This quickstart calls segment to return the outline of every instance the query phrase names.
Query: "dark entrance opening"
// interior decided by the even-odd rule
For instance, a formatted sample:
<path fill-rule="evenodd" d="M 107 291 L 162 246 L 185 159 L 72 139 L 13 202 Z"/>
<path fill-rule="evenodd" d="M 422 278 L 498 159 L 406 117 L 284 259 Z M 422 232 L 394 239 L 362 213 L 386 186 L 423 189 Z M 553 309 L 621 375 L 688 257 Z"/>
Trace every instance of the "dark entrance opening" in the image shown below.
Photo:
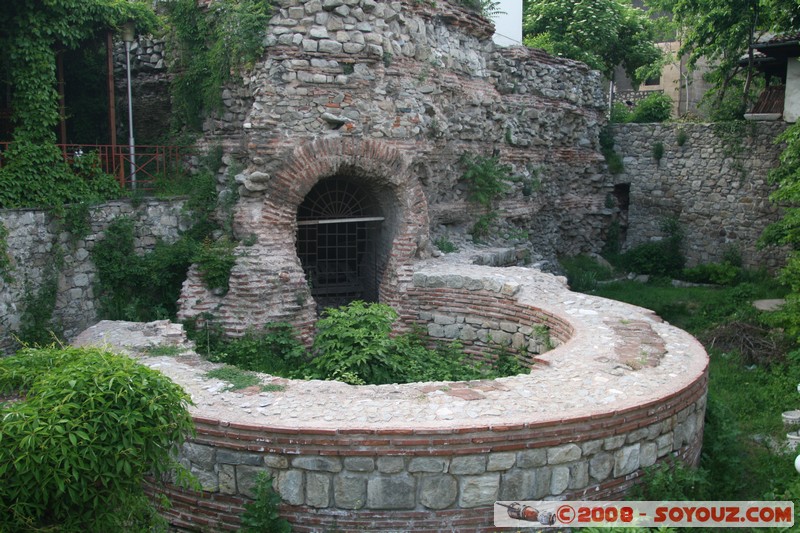
<path fill-rule="evenodd" d="M 335 176 L 321 181 L 309 192 L 298 210 L 297 252 L 310 287 L 311 293 L 317 304 L 318 312 L 325 308 L 344 305 L 354 300 L 378 301 L 379 274 L 377 247 L 380 240 L 381 226 L 384 219 L 368 188 L 356 181 L 342 176 Z"/>

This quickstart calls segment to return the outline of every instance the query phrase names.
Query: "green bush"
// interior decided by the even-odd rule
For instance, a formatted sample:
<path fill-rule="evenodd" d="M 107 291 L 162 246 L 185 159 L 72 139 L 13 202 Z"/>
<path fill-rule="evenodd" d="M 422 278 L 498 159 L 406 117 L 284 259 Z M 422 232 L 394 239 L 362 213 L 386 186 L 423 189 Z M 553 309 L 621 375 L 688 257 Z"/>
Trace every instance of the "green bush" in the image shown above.
<path fill-rule="evenodd" d="M 145 502 L 142 485 L 146 473 L 160 477 L 176 467 L 171 454 L 192 429 L 192 420 L 186 408 L 190 400 L 186 393 L 164 376 L 127 358 L 97 349 L 52 348 L 24 349 L 12 357 L 0 359 L 0 393 L 19 393 L 19 400 L 0 404 L 2 422 L 0 453 L 0 531 L 42 530 L 70 532 L 85 531 L 126 531 L 145 527 L 152 516 Z M 140 510 L 142 515 L 132 516 L 131 510 Z"/>
<path fill-rule="evenodd" d="M 631 114 L 630 122 L 639 123 L 652 123 L 663 122 L 669 119 L 672 111 L 672 99 L 666 94 L 659 92 L 653 92 L 637 103 Z"/>
<path fill-rule="evenodd" d="M 648 242 L 637 246 L 621 255 L 616 259 L 623 268 L 631 272 L 661 277 L 677 277 L 682 271 L 685 264 L 685 257 L 682 250 L 684 234 L 676 219 L 669 218 L 662 221 L 661 231 L 665 234 L 661 240 Z"/>
<path fill-rule="evenodd" d="M 92 260 L 97 268 L 100 309 L 100 316 L 105 319 L 143 321 L 174 317 L 177 310 L 177 300 L 184 280 L 197 246 L 191 239 L 182 238 L 172 245 L 159 241 L 151 252 L 141 255 L 135 253 L 133 221 L 125 216 L 116 219 L 106 228 L 104 238 L 97 243 L 92 251 Z"/>
<path fill-rule="evenodd" d="M 260 332 L 249 331 L 241 338 L 229 340 L 219 354 L 213 357 L 212 360 L 229 364 L 248 370 L 287 377 L 302 377 L 302 373 L 297 373 L 307 362 L 307 353 L 305 348 L 297 339 L 293 327 L 286 323 L 273 323 L 268 325 Z"/>
<path fill-rule="evenodd" d="M 257 476 L 255 488 L 255 501 L 244 505 L 245 510 L 242 516 L 242 533 L 289 533 L 292 529 L 290 523 L 281 517 L 278 512 L 278 507 L 281 501 L 279 494 L 274 490 L 272 477 L 266 473 L 262 472 Z"/>
<path fill-rule="evenodd" d="M 721 285 L 733 285 L 740 281 L 742 273 L 742 269 L 727 262 L 715 263 L 702 264 L 695 267 L 684 269 L 680 278 L 695 283 L 707 283 Z"/>
<path fill-rule="evenodd" d="M 236 257 L 234 253 L 237 243 L 225 236 L 223 236 L 216 241 L 206 238 L 192 259 L 197 265 L 206 287 L 212 290 L 227 292 L 229 287 L 230 274 L 236 262 Z"/>
<path fill-rule="evenodd" d="M 621 102 L 614 102 L 611 109 L 610 120 L 611 123 L 627 123 L 631 121 L 631 111 L 627 105 Z"/>

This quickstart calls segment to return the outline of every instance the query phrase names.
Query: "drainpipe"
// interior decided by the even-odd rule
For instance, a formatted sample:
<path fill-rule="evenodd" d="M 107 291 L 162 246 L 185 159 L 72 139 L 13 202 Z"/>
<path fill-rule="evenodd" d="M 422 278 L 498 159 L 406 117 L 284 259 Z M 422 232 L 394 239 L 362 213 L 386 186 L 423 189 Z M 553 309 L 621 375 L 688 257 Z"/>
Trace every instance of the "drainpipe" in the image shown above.
<path fill-rule="evenodd" d="M 128 107 L 129 145 L 131 181 L 131 187 L 134 191 L 136 188 L 135 142 L 134 140 L 133 119 L 132 95 L 131 82 L 130 51 L 135 35 L 135 28 L 133 22 L 129 20 L 123 27 L 123 40 L 125 41 L 126 55 L 127 89 Z"/>

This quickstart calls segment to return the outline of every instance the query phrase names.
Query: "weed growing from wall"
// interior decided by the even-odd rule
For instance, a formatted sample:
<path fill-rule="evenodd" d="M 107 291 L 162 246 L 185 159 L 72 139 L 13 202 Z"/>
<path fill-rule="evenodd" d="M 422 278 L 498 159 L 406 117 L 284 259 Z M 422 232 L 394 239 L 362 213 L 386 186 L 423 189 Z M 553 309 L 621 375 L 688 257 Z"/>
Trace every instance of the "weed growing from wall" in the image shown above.
<path fill-rule="evenodd" d="M 652 155 L 657 164 L 658 165 L 663 157 L 665 151 L 663 143 L 659 141 L 654 143 L 652 147 Z"/>
<path fill-rule="evenodd" d="M 242 516 L 242 533 L 291 533 L 291 524 L 279 516 L 278 507 L 281 501 L 280 495 L 274 490 L 272 476 L 262 471 L 256 479 L 255 490 L 255 501 L 245 504 L 245 510 Z"/>
<path fill-rule="evenodd" d="M 599 140 L 601 152 L 605 159 L 608 166 L 609 171 L 612 175 L 621 174 L 624 170 L 624 165 L 621 156 L 614 150 L 615 142 L 610 127 L 605 127 L 600 131 Z"/>
<path fill-rule="evenodd" d="M 62 337 L 61 328 L 53 320 L 53 315 L 55 308 L 58 289 L 56 268 L 50 267 L 45 272 L 40 286 L 36 290 L 28 279 L 26 279 L 23 299 L 26 304 L 20 318 L 20 327 L 16 334 L 17 338 L 24 344 L 42 346 L 51 344 L 54 340 Z"/>
<path fill-rule="evenodd" d="M 509 182 L 513 180 L 511 165 L 500 164 L 498 156 L 487 157 L 464 153 L 459 161 L 465 168 L 461 178 L 467 185 L 467 197 L 469 201 L 474 203 L 486 211 L 478 218 L 471 231 L 474 240 L 480 241 L 486 238 L 489 234 L 490 227 L 497 217 L 497 213 L 492 211 L 495 201 L 509 190 Z"/>

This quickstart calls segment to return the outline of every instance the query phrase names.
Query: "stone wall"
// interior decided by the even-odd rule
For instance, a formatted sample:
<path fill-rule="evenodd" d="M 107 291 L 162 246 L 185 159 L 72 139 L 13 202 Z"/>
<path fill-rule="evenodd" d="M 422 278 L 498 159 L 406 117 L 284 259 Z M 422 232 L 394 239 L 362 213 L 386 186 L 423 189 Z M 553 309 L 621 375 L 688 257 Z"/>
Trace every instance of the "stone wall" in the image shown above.
<path fill-rule="evenodd" d="M 626 249 L 663 236 L 660 223 L 667 217 L 676 217 L 685 232 L 685 251 L 689 265 L 721 261 L 724 253 L 733 246 L 740 251 L 745 267 L 764 267 L 774 270 L 782 265 L 786 251 L 772 248 L 759 250 L 755 244 L 766 226 L 781 217 L 781 211 L 768 197 L 775 187 L 768 182 L 767 174 L 777 163 L 782 147 L 774 140 L 786 127 L 784 123 L 770 122 L 752 122 L 733 127 L 723 124 L 630 124 L 613 126 L 615 149 L 623 157 L 624 173 L 611 177 L 615 184 L 630 184 L 630 202 L 627 214 L 627 230 Z M 662 161 L 656 161 L 652 154 L 655 143 L 662 143 L 664 149 Z M 681 130 L 686 138 L 682 146 L 677 143 Z"/>
<path fill-rule="evenodd" d="M 6 284 L 0 277 L 0 353 L 11 351 L 16 345 L 12 335 L 20 329 L 20 320 L 31 295 L 37 294 L 52 275 L 57 283 L 57 295 L 53 318 L 68 340 L 97 320 L 98 300 L 95 292 L 96 270 L 90 255 L 95 243 L 102 239 L 104 230 L 113 219 L 123 216 L 131 217 L 135 224 L 137 254 L 152 249 L 159 238 L 169 242 L 176 239 L 180 230 L 187 229 L 183 219 L 182 200 L 166 201 L 149 200 L 134 208 L 129 201 L 117 201 L 90 208 L 90 231 L 87 236 L 76 239 L 65 229 L 63 221 L 47 212 L 38 210 L 0 210 L 0 221 L 8 230 L 8 251 L 12 259 L 14 281 Z"/>

